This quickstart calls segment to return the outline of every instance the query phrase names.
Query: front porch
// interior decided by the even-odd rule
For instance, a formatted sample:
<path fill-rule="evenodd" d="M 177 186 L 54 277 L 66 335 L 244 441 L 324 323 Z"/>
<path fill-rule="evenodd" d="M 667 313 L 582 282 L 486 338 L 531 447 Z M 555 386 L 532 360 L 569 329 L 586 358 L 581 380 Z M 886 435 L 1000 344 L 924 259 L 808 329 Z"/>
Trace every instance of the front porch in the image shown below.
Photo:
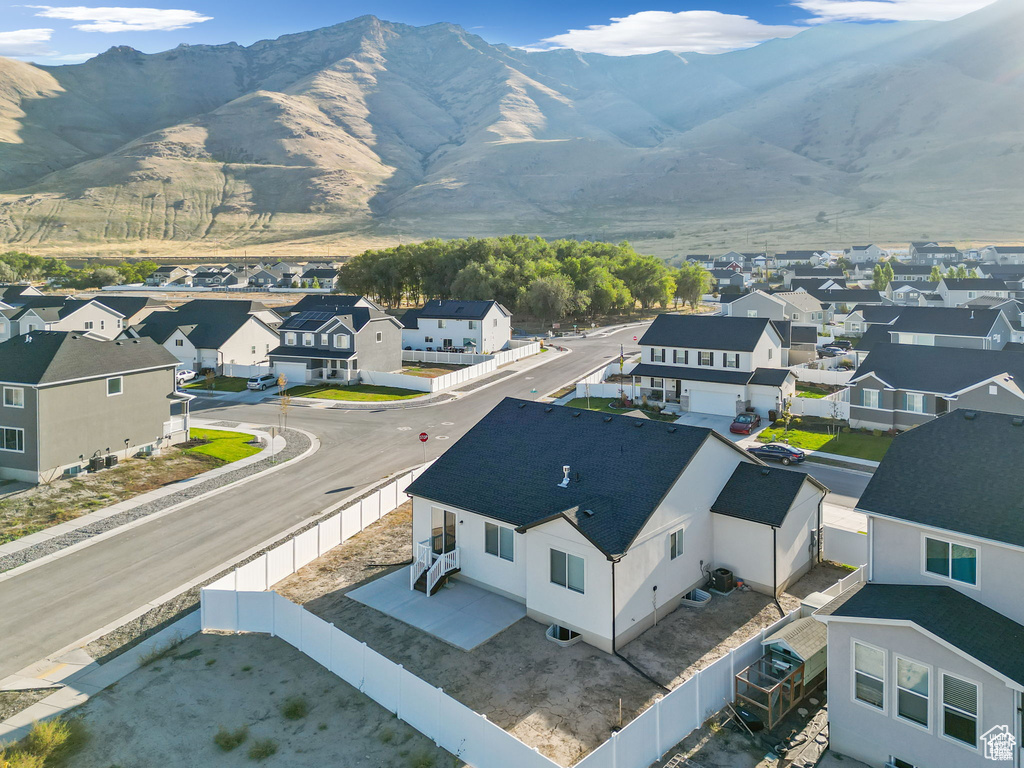
<path fill-rule="evenodd" d="M 359 379 L 359 374 L 355 359 L 327 359 L 313 358 L 309 374 L 310 378 L 309 383 L 322 382 L 345 383 Z"/>

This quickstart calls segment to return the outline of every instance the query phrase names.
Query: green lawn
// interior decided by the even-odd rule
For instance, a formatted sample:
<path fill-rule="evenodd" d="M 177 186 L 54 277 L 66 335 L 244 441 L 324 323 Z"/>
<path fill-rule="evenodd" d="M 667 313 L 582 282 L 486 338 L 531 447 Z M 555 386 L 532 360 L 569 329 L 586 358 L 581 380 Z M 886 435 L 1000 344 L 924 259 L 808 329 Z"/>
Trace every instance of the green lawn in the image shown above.
<path fill-rule="evenodd" d="M 185 388 L 229 392 L 240 392 L 246 390 L 247 378 L 218 376 L 213 379 L 213 383 L 212 388 L 208 383 L 204 377 L 200 377 L 185 385 Z"/>
<path fill-rule="evenodd" d="M 210 442 L 187 449 L 191 452 L 204 454 L 221 460 L 228 464 L 255 454 L 261 449 L 247 443 L 254 438 L 246 433 L 204 429 L 190 429 L 190 440 L 205 440 Z"/>
<path fill-rule="evenodd" d="M 403 400 L 421 396 L 429 393 L 409 389 L 370 385 L 355 385 L 349 386 L 327 385 L 305 385 L 293 387 L 287 390 L 287 394 L 296 397 L 310 397 L 348 401 L 388 401 Z"/>
<path fill-rule="evenodd" d="M 833 435 L 822 432 L 793 429 L 783 438 L 784 431 L 781 427 L 765 429 L 758 436 L 759 442 L 785 442 L 798 448 L 875 461 L 880 461 L 890 446 L 892 438 L 886 435 L 876 437 L 871 433 L 852 432 Z"/>
<path fill-rule="evenodd" d="M 826 396 L 822 393 L 810 390 L 802 390 L 797 392 L 797 397 L 803 398 L 816 399 L 822 399 Z"/>
<path fill-rule="evenodd" d="M 612 407 L 607 397 L 593 397 L 589 398 L 589 409 L 588 406 L 588 398 L 584 397 L 571 400 L 565 406 L 573 408 L 587 409 L 621 415 L 634 408 L 621 409 Z M 644 411 L 645 415 L 654 420 L 667 421 L 675 421 L 678 417 L 677 415 L 667 414 L 659 414 L 652 411 Z"/>

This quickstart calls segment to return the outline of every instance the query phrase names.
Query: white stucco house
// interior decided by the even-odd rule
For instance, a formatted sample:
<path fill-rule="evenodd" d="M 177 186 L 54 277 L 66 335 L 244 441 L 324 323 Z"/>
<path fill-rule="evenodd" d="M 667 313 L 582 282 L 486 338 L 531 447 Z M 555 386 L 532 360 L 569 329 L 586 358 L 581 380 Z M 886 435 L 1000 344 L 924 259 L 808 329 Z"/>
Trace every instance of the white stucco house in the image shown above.
<path fill-rule="evenodd" d="M 860 498 L 857 508 L 867 515 L 868 581 L 821 608 L 814 616 L 827 624 L 830 749 L 868 764 L 936 768 L 980 768 L 993 765 L 1020 766 L 1024 700 L 1024 607 L 1020 586 L 1024 573 L 1024 519 L 1020 489 L 1013 480 L 1024 460 L 1024 417 L 959 409 L 898 436 Z M 1014 746 L 996 761 L 987 750 L 989 739 L 1009 730 Z M 939 446 L 969 447 L 954 451 L 935 450 Z"/>
<path fill-rule="evenodd" d="M 681 596 L 705 584 L 712 569 L 727 568 L 756 590 L 775 595 L 818 562 L 819 509 L 827 489 L 808 475 L 766 466 L 711 429 L 666 423 L 506 398 L 407 488 L 413 503 L 414 560 L 409 579 L 430 595 L 447 577 L 465 581 L 524 604 L 530 618 L 568 630 L 605 652 L 615 652 L 679 605 Z"/>
<path fill-rule="evenodd" d="M 511 335 L 511 313 L 497 301 L 477 301 L 435 300 L 426 303 L 423 308 L 408 311 L 400 318 L 404 327 L 402 345 L 404 349 L 434 351 L 456 349 L 483 354 L 492 354 L 508 347 Z"/>
<path fill-rule="evenodd" d="M 10 314 L 9 335 L 21 335 L 40 330 L 78 332 L 99 340 L 110 340 L 116 338 L 123 330 L 123 314 L 95 300 L 87 299 L 76 299 L 64 296 L 44 296 L 29 299 L 16 311 Z"/>
<path fill-rule="evenodd" d="M 640 393 L 650 402 L 663 405 L 670 410 L 734 416 L 750 408 L 766 418 L 770 410 L 780 410 L 785 399 L 795 395 L 795 375 L 787 368 L 789 347 L 788 328 L 784 334 L 775 322 L 763 317 L 729 317 L 663 314 L 658 316 L 640 340 L 641 362 L 630 373 L 637 378 Z"/>

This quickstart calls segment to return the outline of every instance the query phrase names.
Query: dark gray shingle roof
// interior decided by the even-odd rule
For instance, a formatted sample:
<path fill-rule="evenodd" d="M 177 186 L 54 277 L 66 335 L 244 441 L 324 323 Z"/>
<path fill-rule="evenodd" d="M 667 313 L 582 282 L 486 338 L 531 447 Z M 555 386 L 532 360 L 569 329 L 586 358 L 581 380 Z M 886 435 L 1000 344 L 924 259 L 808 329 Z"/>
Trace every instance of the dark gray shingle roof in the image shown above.
<path fill-rule="evenodd" d="M 962 651 L 991 669 L 1020 684 L 1024 683 L 1024 627 L 994 610 L 947 586 L 903 585 L 866 583 L 835 599 L 817 611 L 815 615 L 910 622 Z"/>
<path fill-rule="evenodd" d="M 496 301 L 433 300 L 426 303 L 423 308 L 419 310 L 419 317 L 426 318 L 453 319 L 481 319 L 490 311 L 492 307 L 496 307 L 507 316 L 511 316 L 511 313 Z"/>
<path fill-rule="evenodd" d="M 896 437 L 858 502 L 859 509 L 907 521 L 1024 547 L 1024 496 L 1015 480 L 1024 464 L 1024 426 L 1016 426 L 1012 415 L 956 410 Z"/>
<path fill-rule="evenodd" d="M 1001 374 L 1008 374 L 1019 382 L 1024 384 L 1024 356 L 1018 352 L 885 343 L 881 343 L 874 346 L 854 375 L 854 379 L 870 373 L 896 389 L 943 394 L 951 394 Z"/>
<path fill-rule="evenodd" d="M 75 332 L 36 331 L 29 334 L 14 337 L 0 344 L 0 379 L 10 382 L 29 384 L 52 384 L 67 380 L 96 377 L 157 367 L 174 368 L 179 362 L 170 352 L 148 339 L 113 341 L 102 341 L 89 338 Z"/>
<path fill-rule="evenodd" d="M 1005 281 L 995 278 L 977 278 L 959 279 L 943 278 L 943 283 L 947 289 L 961 291 L 1008 291 Z"/>
<path fill-rule="evenodd" d="M 735 317 L 662 314 L 657 317 L 638 342 L 642 345 L 703 349 L 714 349 L 742 351 L 752 351 L 770 324 L 769 319 Z"/>
<path fill-rule="evenodd" d="M 738 465 L 711 507 L 712 512 L 774 527 L 781 527 L 802 486 L 809 476 L 801 472 L 743 463 Z"/>
<path fill-rule="evenodd" d="M 898 319 L 888 329 L 892 331 L 928 334 L 984 337 L 988 335 L 1000 314 L 1000 310 L 974 310 L 962 308 L 932 307 L 906 307 L 901 309 Z"/>
<path fill-rule="evenodd" d="M 623 555 L 694 455 L 707 440 L 723 440 L 710 429 L 678 425 L 505 398 L 410 485 L 406 492 L 521 527 L 529 526 L 563 516 L 608 557 Z M 571 466 L 569 487 L 557 487 L 563 477 L 562 465 Z"/>

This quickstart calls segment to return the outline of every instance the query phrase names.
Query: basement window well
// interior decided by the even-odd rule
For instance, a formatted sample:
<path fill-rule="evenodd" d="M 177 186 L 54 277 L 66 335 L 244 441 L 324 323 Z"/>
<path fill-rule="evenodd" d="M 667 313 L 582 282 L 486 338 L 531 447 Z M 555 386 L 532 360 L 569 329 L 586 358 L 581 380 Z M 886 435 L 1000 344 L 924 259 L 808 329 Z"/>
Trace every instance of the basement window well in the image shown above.
<path fill-rule="evenodd" d="M 553 624 L 548 627 L 546 634 L 547 639 L 562 647 L 568 647 L 578 642 L 581 638 L 580 633 L 565 627 L 555 624 Z"/>

